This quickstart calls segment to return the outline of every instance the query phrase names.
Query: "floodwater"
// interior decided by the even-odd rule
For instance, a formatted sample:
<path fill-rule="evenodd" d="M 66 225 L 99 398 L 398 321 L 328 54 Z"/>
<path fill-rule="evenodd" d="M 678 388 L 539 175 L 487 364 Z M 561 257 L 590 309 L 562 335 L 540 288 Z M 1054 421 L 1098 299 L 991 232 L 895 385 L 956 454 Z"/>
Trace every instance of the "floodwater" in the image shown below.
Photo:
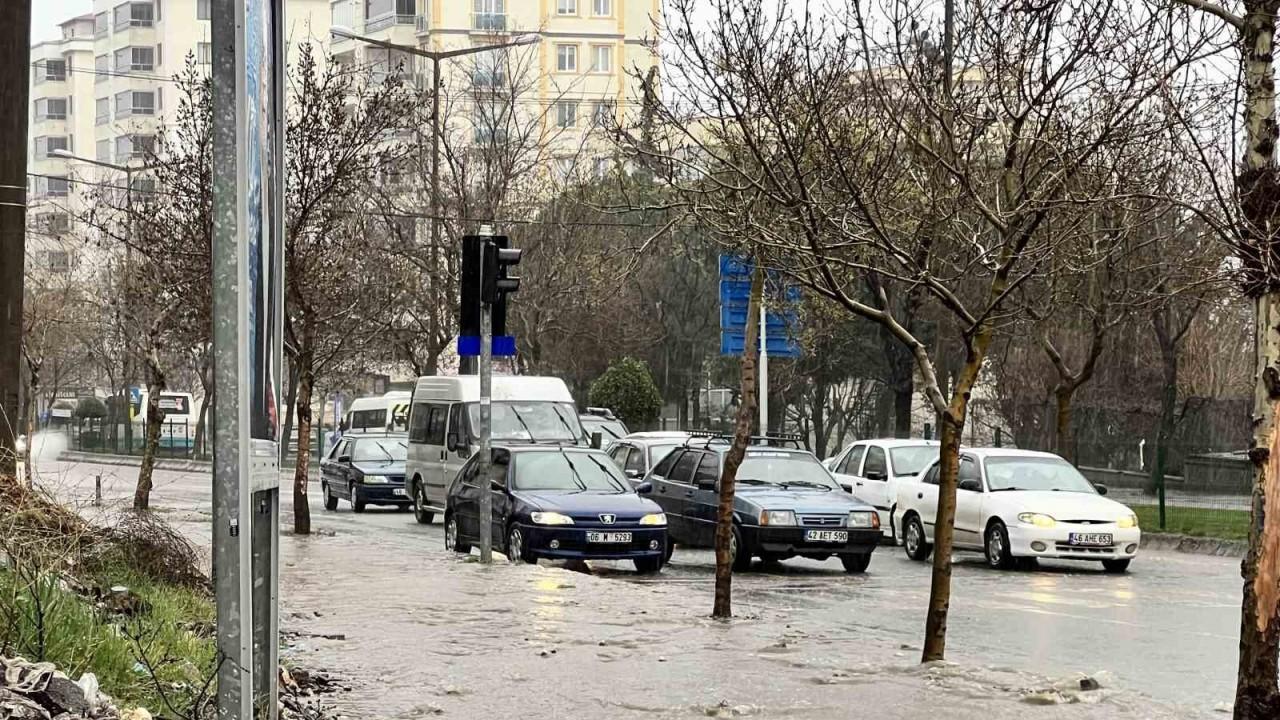
<path fill-rule="evenodd" d="M 348 717 L 415 718 L 440 714 L 456 717 L 761 718 L 912 718 L 945 713 L 946 718 L 1222 718 L 1233 691 L 1240 583 L 1236 559 L 1147 552 L 1126 576 L 1106 575 L 1088 564 L 1046 563 L 1033 572 L 991 572 L 974 556 L 957 555 L 949 633 L 948 663 L 922 666 L 917 662 L 929 581 L 928 565 L 909 562 L 898 548 L 880 547 L 866 576 L 846 576 L 837 562 L 792 561 L 734 576 L 734 621 L 710 620 L 714 564 L 709 552 L 679 551 L 659 577 L 637 577 L 628 565 L 603 563 L 571 569 L 563 564 L 510 565 L 497 553 L 493 567 L 444 551 L 440 525 L 418 526 L 410 514 L 387 510 L 325 512 L 313 501 L 316 536 L 282 536 L 282 625 L 291 638 L 287 654 L 306 667 L 330 670 L 352 689 L 330 699 Z M 161 473 L 153 501 L 201 542 L 208 543 L 208 477 L 194 473 Z M 109 503 L 128 494 L 136 468 L 47 463 L 62 495 L 84 501 L 93 496 L 93 475 L 102 473 Z M 1100 690 L 1080 690 L 1084 675 L 1100 682 Z"/>

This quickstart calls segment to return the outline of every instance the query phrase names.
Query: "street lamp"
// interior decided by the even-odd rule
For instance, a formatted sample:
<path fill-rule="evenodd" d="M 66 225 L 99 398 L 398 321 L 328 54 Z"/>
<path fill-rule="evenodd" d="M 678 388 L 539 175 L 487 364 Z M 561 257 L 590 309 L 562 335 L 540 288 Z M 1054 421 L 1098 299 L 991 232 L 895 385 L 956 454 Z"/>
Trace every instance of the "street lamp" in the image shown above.
<path fill-rule="evenodd" d="M 432 119 L 431 196 L 430 201 L 431 229 L 431 260 L 433 271 L 438 267 L 439 235 L 439 155 L 440 129 L 439 110 L 441 82 L 440 64 L 441 60 L 513 47 L 536 44 L 542 41 L 541 35 L 536 33 L 521 34 L 508 42 L 448 50 L 434 51 L 394 43 L 357 34 L 349 28 L 337 25 L 330 27 L 331 36 L 357 41 L 370 45 L 431 59 L 433 76 Z M 438 328 L 433 328 L 433 333 L 438 337 Z"/>
<path fill-rule="evenodd" d="M 134 223 L 132 209 L 132 179 L 134 173 L 155 169 L 159 165 L 141 165 L 133 166 L 120 164 L 79 156 L 63 149 L 50 150 L 49 155 L 61 159 L 81 162 L 102 167 L 123 173 L 125 177 L 126 189 L 125 202 L 128 215 L 127 233 L 128 238 L 125 244 L 125 276 L 128 277 L 131 264 L 131 246 L 134 241 Z M 126 454 L 132 454 L 132 415 L 126 411 L 125 438 L 127 447 Z M 132 369 L 129 362 L 129 354 L 125 352 L 124 361 L 125 384 L 131 382 Z M 127 396 L 128 392 L 126 384 L 126 406 L 131 408 L 131 402 Z"/>

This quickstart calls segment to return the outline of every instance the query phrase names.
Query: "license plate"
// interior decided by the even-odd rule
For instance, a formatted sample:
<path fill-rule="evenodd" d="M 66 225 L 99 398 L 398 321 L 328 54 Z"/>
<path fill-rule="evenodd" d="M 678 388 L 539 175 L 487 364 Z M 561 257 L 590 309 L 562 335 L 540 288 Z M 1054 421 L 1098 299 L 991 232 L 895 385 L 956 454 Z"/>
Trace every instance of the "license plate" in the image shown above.
<path fill-rule="evenodd" d="M 848 531 L 824 530 L 808 530 L 805 534 L 805 541 L 810 542 L 839 543 L 846 543 L 848 540 Z"/>
<path fill-rule="evenodd" d="M 1109 533 L 1071 533 L 1069 535 L 1068 544 L 1078 546 L 1109 546 L 1113 544 L 1113 535 Z"/>
<path fill-rule="evenodd" d="M 393 488 L 393 495 L 398 496 L 406 496 L 406 490 L 403 488 Z"/>
<path fill-rule="evenodd" d="M 632 532 L 592 532 L 590 531 L 586 533 L 588 543 L 630 543 L 632 540 Z"/>

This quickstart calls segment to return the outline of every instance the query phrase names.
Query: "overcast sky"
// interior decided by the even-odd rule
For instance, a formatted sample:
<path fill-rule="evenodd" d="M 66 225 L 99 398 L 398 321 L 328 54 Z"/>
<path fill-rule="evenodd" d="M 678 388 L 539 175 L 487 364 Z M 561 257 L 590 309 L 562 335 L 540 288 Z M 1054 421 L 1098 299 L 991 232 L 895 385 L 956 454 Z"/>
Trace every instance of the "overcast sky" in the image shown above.
<path fill-rule="evenodd" d="M 75 16 L 89 13 L 92 9 L 92 0 L 46 0 L 33 3 L 32 28 L 32 43 L 61 38 L 61 33 L 57 24 Z"/>

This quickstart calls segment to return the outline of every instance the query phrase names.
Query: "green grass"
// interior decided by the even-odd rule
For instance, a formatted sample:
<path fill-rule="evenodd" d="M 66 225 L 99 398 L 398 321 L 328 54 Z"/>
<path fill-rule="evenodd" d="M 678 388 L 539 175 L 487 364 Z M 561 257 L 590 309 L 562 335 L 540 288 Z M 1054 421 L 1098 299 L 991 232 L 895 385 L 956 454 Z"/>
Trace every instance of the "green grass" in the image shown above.
<path fill-rule="evenodd" d="M 1191 536 L 1230 540 L 1247 540 L 1250 516 L 1248 511 L 1225 509 L 1180 507 L 1166 506 L 1166 523 L 1164 529 L 1159 526 L 1159 508 L 1155 505 L 1129 505 L 1139 518 L 1139 525 L 1146 532 L 1166 532 Z"/>
<path fill-rule="evenodd" d="M 119 707 L 141 706 L 170 717 L 187 709 L 213 671 L 216 646 L 210 630 L 215 614 L 211 599 L 195 591 L 160 584 L 124 571 L 103 574 L 95 579 L 105 587 L 124 584 L 144 600 L 147 609 L 131 618 L 107 615 L 94 606 L 93 602 L 66 589 L 51 573 L 33 585 L 19 580 L 13 571 L 0 569 L 0 652 L 53 663 L 75 680 L 84 672 L 94 672 L 103 691 L 112 696 Z M 162 692 L 175 708 L 166 707 Z"/>

